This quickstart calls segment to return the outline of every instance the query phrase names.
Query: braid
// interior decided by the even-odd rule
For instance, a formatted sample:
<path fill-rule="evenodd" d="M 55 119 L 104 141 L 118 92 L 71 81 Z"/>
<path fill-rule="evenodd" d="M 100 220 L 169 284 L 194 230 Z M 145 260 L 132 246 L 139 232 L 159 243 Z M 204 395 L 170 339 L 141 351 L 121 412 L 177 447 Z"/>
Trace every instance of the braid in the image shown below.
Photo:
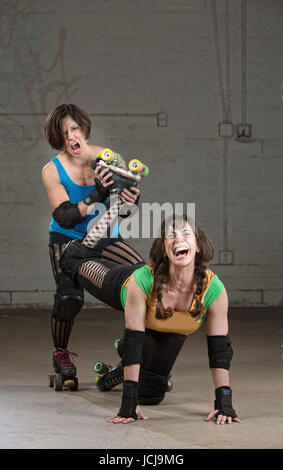
<path fill-rule="evenodd" d="M 195 271 L 197 279 L 197 285 L 195 295 L 195 306 L 194 310 L 190 310 L 192 317 L 199 318 L 201 315 L 204 307 L 201 301 L 200 300 L 200 296 L 203 290 L 204 286 L 204 281 L 206 277 L 206 266 L 201 263 L 195 265 Z"/>
<path fill-rule="evenodd" d="M 157 269 L 154 276 L 155 280 L 154 287 L 157 298 L 156 313 L 156 318 L 161 319 L 163 319 L 171 317 L 174 313 L 172 308 L 171 307 L 167 307 L 164 309 L 162 302 L 162 291 L 163 285 L 166 279 L 166 272 L 168 268 L 166 270 L 166 264 L 165 262 L 161 262 Z"/>

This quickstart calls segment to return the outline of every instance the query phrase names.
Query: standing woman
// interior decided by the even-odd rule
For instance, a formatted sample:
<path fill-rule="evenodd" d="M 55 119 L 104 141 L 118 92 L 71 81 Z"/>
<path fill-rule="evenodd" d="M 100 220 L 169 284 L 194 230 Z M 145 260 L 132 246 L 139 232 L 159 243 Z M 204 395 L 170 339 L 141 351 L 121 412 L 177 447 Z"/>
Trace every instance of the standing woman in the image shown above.
<path fill-rule="evenodd" d="M 73 242 L 67 246 L 62 255 L 60 265 L 65 273 L 96 297 L 114 308 L 125 311 L 125 331 L 118 347 L 118 353 L 122 359 L 121 366 L 117 366 L 105 375 L 105 385 L 117 384 L 124 379 L 121 408 L 116 416 L 107 419 L 112 423 L 129 423 L 139 418 L 146 419 L 138 405 L 153 405 L 162 401 L 168 388 L 168 377 L 187 336 L 198 330 L 207 316 L 207 339 L 209 362 L 215 388 L 215 409 L 207 416 L 207 422 L 215 416 L 217 424 L 240 422 L 232 405 L 232 393 L 229 383 L 229 368 L 233 353 L 228 332 L 228 300 L 225 287 L 216 274 L 207 268 L 207 263 L 213 258 L 214 248 L 208 237 L 196 224 L 184 217 L 175 217 L 170 221 L 161 225 L 161 236 L 155 239 L 150 252 L 150 264 L 143 263 L 127 268 L 113 263 L 104 263 L 97 255 L 96 251 L 105 221 L 111 221 L 118 207 L 113 206 L 90 230 L 83 240 Z"/>
<path fill-rule="evenodd" d="M 52 218 L 49 228 L 49 249 L 52 268 L 56 286 L 56 292 L 54 296 L 54 303 L 51 315 L 51 327 L 54 346 L 53 359 L 54 372 L 60 373 L 67 377 L 75 377 L 76 369 L 70 358 L 70 354 L 77 355 L 68 351 L 68 344 L 75 318 L 81 310 L 84 302 L 84 294 L 83 289 L 78 283 L 71 280 L 62 272 L 59 266 L 59 260 L 63 249 L 70 240 L 83 238 L 86 233 L 88 224 L 97 217 L 99 213 L 89 214 L 91 204 L 98 202 L 107 203 L 107 195 L 113 182 L 111 178 L 112 173 L 105 169 L 101 171 L 98 166 L 94 171 L 90 165 L 104 148 L 88 143 L 91 130 L 91 122 L 89 116 L 82 110 L 73 104 L 62 104 L 50 112 L 46 119 L 44 126 L 45 135 L 51 147 L 60 152 L 42 169 L 42 179 L 47 192 L 52 209 Z M 111 235 L 116 237 L 102 254 L 105 259 L 110 259 L 114 257 L 117 262 L 127 265 L 141 262 L 142 258 L 122 240 L 116 224 Z M 122 196 L 125 203 L 131 204 L 136 202 L 139 192 L 135 187 L 131 191 L 123 190 Z M 121 167 L 125 168 L 125 163 L 122 159 Z M 101 189 L 98 193 L 97 186 Z"/>

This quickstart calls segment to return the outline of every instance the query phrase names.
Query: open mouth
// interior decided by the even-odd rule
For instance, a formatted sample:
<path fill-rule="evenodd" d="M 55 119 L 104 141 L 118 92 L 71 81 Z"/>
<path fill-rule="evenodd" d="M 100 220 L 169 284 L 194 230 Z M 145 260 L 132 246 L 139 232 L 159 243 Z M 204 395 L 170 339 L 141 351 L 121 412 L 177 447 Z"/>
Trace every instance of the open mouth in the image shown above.
<path fill-rule="evenodd" d="M 174 249 L 174 256 L 178 259 L 180 259 L 184 257 L 188 254 L 189 251 L 188 247 L 183 246 L 179 246 Z"/>
<path fill-rule="evenodd" d="M 75 142 L 71 144 L 71 147 L 74 152 L 74 153 L 78 153 L 80 150 L 80 146 L 78 142 Z"/>

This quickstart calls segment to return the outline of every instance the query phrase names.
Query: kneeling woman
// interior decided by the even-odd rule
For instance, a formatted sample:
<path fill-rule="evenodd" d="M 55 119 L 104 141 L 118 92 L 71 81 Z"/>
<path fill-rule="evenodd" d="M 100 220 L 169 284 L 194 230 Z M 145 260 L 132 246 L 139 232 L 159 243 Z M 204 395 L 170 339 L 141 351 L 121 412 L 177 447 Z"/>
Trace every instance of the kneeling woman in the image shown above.
<path fill-rule="evenodd" d="M 207 316 L 207 340 L 209 361 L 215 388 L 215 409 L 206 417 L 207 422 L 215 416 L 217 424 L 240 422 L 232 405 L 232 393 L 229 383 L 229 368 L 233 353 L 228 332 L 228 302 L 226 290 L 216 274 L 209 270 L 205 265 L 212 259 L 214 252 L 213 245 L 205 233 L 195 224 L 184 217 L 180 219 L 173 217 L 171 222 L 162 222 L 160 238 L 155 239 L 150 252 L 150 264 L 143 263 L 127 266 L 100 259 L 99 250 L 109 241 L 101 236 L 101 228 L 109 224 L 114 212 L 110 210 L 94 228 L 80 241 L 76 240 L 68 245 L 61 259 L 61 268 L 70 277 L 77 280 L 79 284 L 97 298 L 116 309 L 125 311 L 125 331 L 117 349 L 121 357 L 124 376 L 123 391 L 121 407 L 116 416 L 107 419 L 113 423 L 129 423 L 139 418 L 146 419 L 138 405 L 156 404 L 162 401 L 168 387 L 168 377 L 187 336 L 196 331 Z"/>

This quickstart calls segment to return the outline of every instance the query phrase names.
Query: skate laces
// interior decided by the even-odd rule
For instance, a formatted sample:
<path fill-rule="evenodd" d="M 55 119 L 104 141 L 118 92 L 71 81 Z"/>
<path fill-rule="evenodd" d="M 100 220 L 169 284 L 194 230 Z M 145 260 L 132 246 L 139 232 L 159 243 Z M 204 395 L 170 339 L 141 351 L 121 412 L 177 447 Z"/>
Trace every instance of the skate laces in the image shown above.
<path fill-rule="evenodd" d="M 71 362 L 70 357 L 70 356 L 74 357 L 76 357 L 79 355 L 75 352 L 72 352 L 68 350 L 59 351 L 61 350 L 54 352 L 54 358 L 58 363 L 60 367 L 73 367 L 74 364 Z"/>

